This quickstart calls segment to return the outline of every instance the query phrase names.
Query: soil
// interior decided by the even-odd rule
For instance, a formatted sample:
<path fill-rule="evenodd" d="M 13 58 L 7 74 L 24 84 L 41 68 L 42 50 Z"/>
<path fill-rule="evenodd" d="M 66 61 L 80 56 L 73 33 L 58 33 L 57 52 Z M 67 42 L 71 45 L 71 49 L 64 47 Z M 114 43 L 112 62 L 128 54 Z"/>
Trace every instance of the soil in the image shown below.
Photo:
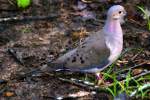
<path fill-rule="evenodd" d="M 90 93 L 86 95 L 75 99 L 82 100 L 86 99 L 91 100 L 98 100 L 102 99 L 106 100 L 110 100 L 111 96 L 106 93 L 100 92 L 96 94 L 91 94 L 91 90 L 89 90 L 79 86 L 59 80 L 56 76 L 53 76 L 45 74 L 40 74 L 33 76 L 27 76 L 20 79 L 19 75 L 29 72 L 57 58 L 62 55 L 66 52 L 76 47 L 81 39 L 86 37 L 96 31 L 102 28 L 104 23 L 105 17 L 105 13 L 108 7 L 109 7 L 113 4 L 107 1 L 99 3 L 93 3 L 93 9 L 90 3 L 88 5 L 90 10 L 94 12 L 95 18 L 91 19 L 85 18 L 77 14 L 81 10 L 76 10 L 75 8 L 77 5 L 77 0 L 54 0 L 56 1 L 46 0 L 42 1 L 38 0 L 37 1 L 33 0 L 32 5 L 24 10 L 16 7 L 14 3 L 7 2 L 13 0 L 1 0 L 0 3 L 1 4 L 0 9 L 0 18 L 4 18 L 16 16 L 32 16 L 30 17 L 39 16 L 49 16 L 53 15 L 57 16 L 50 19 L 43 20 L 23 21 L 0 22 L 0 71 L 1 69 L 0 78 L 0 99 L 3 100 L 7 99 L 16 100 L 23 100 L 21 99 L 30 100 L 39 100 L 46 99 L 51 100 L 55 99 L 60 96 L 66 96 L 70 94 L 75 94 L 79 92 Z M 116 62 L 116 70 L 135 66 L 140 64 L 143 66 L 147 66 L 146 68 L 150 67 L 150 32 L 144 28 L 146 26 L 139 26 L 139 24 L 133 23 L 126 21 L 122 26 L 124 33 L 124 51 L 128 51 Z M 84 77 L 83 74 L 74 74 L 68 75 L 61 74 L 58 76 L 64 77 L 75 78 Z M 124 3 L 122 0 L 122 2 L 125 6 L 128 5 L 128 2 Z M 135 20 L 140 23 L 140 20 L 133 19 Z M 142 22 L 145 24 L 145 21 Z"/>

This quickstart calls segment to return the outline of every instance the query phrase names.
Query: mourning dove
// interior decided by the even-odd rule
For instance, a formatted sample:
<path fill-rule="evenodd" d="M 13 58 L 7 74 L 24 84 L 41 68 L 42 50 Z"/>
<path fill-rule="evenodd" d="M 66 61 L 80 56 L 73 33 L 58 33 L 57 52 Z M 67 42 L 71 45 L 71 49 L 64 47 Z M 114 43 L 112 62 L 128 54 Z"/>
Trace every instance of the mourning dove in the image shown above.
<path fill-rule="evenodd" d="M 121 26 L 122 21 L 123 23 L 123 18 L 126 14 L 125 8 L 120 5 L 114 5 L 108 10 L 107 15 L 107 19 L 103 28 L 103 29 L 97 32 L 92 34 L 88 37 L 81 43 L 80 43 L 78 47 L 68 52 L 51 63 L 49 67 L 54 70 L 57 71 L 63 70 L 67 70 L 75 72 L 95 73 L 97 73 L 101 71 L 107 67 L 114 62 L 118 58 L 122 51 L 123 45 L 123 34 Z"/>

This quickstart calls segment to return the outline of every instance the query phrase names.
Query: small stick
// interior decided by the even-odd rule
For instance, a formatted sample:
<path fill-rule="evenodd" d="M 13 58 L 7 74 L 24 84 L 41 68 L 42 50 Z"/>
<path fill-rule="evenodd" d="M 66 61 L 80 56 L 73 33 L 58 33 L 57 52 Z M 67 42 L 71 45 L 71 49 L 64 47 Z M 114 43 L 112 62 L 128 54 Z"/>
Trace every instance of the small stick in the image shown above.
<path fill-rule="evenodd" d="M 24 63 L 21 58 L 17 55 L 16 54 L 14 50 L 10 48 L 8 50 L 9 54 L 11 54 L 14 59 L 20 64 L 24 66 Z"/>
<path fill-rule="evenodd" d="M 150 71 L 146 71 L 145 73 L 142 73 L 132 77 L 134 79 L 136 79 L 142 76 L 144 76 L 150 74 Z"/>
<path fill-rule="evenodd" d="M 9 22 L 14 22 L 21 21 L 19 22 L 23 21 L 27 21 L 40 20 L 53 20 L 57 18 L 58 18 L 59 15 L 55 14 L 52 14 L 48 16 L 33 16 L 35 17 L 31 16 L 19 16 L 21 17 L 18 16 L 14 17 L 0 18 L 0 23 Z"/>
<path fill-rule="evenodd" d="M 59 77 L 58 78 L 58 79 L 64 82 L 70 83 L 77 86 L 84 88 L 84 89 L 93 91 L 97 90 L 95 87 L 89 86 L 85 84 L 73 81 L 73 80 L 66 79 Z"/>
<path fill-rule="evenodd" d="M 132 61 L 136 58 L 141 54 L 143 50 L 140 51 L 135 55 L 131 58 L 131 62 Z"/>
<path fill-rule="evenodd" d="M 116 72 L 117 73 L 125 72 L 126 71 L 131 70 L 135 68 L 139 67 L 145 64 L 147 64 L 147 61 L 146 61 L 144 62 L 143 62 L 139 64 L 132 67 L 121 70 Z"/>

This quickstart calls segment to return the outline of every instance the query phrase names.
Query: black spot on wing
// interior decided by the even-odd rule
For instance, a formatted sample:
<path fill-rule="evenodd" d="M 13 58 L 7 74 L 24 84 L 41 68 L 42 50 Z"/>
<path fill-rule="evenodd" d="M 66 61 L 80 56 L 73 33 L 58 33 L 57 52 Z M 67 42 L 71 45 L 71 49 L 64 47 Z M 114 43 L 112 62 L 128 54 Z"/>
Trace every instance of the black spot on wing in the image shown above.
<path fill-rule="evenodd" d="M 85 48 L 87 46 L 83 45 L 82 44 L 81 48 Z"/>
<path fill-rule="evenodd" d="M 80 62 L 81 64 L 85 63 L 85 59 L 84 61 L 83 57 L 80 57 Z"/>
<path fill-rule="evenodd" d="M 80 57 L 80 61 L 81 60 L 84 58 Z"/>
<path fill-rule="evenodd" d="M 81 60 L 81 64 L 84 64 L 86 62 L 83 60 Z"/>
<path fill-rule="evenodd" d="M 74 62 L 76 62 L 76 57 L 74 56 L 72 60 L 72 64 Z"/>

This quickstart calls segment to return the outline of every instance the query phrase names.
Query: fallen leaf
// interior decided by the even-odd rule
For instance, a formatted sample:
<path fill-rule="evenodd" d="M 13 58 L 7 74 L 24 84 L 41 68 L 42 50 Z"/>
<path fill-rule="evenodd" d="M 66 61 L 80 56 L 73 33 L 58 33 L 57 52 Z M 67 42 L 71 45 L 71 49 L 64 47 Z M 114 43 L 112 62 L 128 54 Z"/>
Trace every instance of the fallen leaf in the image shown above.
<path fill-rule="evenodd" d="M 136 69 L 133 69 L 132 74 L 135 75 L 139 74 L 144 70 L 142 69 L 138 69 L 140 68 Z"/>
<path fill-rule="evenodd" d="M 13 92 L 8 91 L 4 93 L 3 96 L 10 97 L 14 96 L 16 94 Z"/>

